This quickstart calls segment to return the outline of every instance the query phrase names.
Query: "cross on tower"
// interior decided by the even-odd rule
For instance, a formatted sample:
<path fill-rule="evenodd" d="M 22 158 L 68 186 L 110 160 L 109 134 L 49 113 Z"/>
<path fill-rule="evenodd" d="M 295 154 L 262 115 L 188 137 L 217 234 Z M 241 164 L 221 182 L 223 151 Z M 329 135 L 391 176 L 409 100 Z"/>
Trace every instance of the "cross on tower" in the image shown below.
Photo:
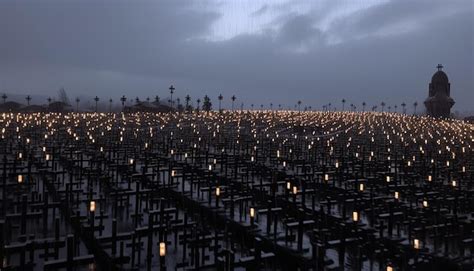
<path fill-rule="evenodd" d="M 438 64 L 437 67 L 438 71 L 441 71 L 443 67 L 443 65 L 442 64 Z"/>

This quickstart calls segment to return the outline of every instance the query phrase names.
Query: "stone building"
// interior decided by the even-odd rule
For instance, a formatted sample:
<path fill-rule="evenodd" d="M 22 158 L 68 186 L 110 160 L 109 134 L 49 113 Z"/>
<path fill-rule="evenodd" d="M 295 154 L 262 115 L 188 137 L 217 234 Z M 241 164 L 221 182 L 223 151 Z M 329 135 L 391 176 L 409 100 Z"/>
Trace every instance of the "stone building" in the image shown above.
<path fill-rule="evenodd" d="M 440 118 L 446 118 L 450 117 L 451 111 L 452 106 L 456 103 L 454 101 L 450 96 L 450 85 L 448 77 L 444 71 L 442 71 L 443 66 L 439 63 L 437 67 L 438 70 L 432 77 L 431 83 L 429 85 L 429 96 L 424 102 L 426 109 L 427 114 L 430 116 Z"/>

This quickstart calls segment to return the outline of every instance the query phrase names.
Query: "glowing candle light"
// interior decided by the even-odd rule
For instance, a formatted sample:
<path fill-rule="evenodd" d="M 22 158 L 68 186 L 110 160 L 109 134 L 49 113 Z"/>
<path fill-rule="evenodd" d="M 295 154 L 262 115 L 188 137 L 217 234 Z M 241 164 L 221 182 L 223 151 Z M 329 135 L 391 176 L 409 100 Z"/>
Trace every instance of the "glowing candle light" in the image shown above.
<path fill-rule="evenodd" d="M 457 186 L 457 184 L 456 180 L 452 180 L 452 186 L 455 187 Z"/>
<path fill-rule="evenodd" d="M 287 189 L 290 190 L 291 188 L 291 183 L 289 182 L 287 182 Z"/>
<path fill-rule="evenodd" d="M 17 179 L 18 183 L 22 183 L 23 181 L 23 174 L 22 176 L 21 174 L 17 176 Z"/>
<path fill-rule="evenodd" d="M 48 154 L 46 154 L 45 159 L 47 161 L 51 160 L 50 159 L 50 155 Z"/>
<path fill-rule="evenodd" d="M 391 177 L 390 176 L 386 176 L 386 182 L 390 182 L 391 181 Z"/>
<path fill-rule="evenodd" d="M 359 218 L 359 215 L 357 211 L 353 211 L 352 218 L 354 222 L 357 222 Z"/>
<path fill-rule="evenodd" d="M 129 159 L 129 164 L 132 165 L 133 165 L 134 161 L 134 159 L 132 158 Z"/>
<path fill-rule="evenodd" d="M 359 184 L 359 189 L 360 191 L 364 191 L 364 184 L 362 183 Z"/>
<path fill-rule="evenodd" d="M 325 174 L 324 176 L 324 180 L 327 181 L 329 180 L 329 174 Z"/>
<path fill-rule="evenodd" d="M 21 152 L 18 154 L 18 158 L 21 159 L 22 159 L 23 156 Z"/>
<path fill-rule="evenodd" d="M 283 161 L 283 167 L 286 167 L 286 161 Z"/>
<path fill-rule="evenodd" d="M 335 165 L 336 168 L 339 168 L 339 162 L 336 162 Z"/>
<path fill-rule="evenodd" d="M 399 193 L 397 190 L 394 194 L 395 199 L 397 199 L 398 201 L 399 197 Z"/>
<path fill-rule="evenodd" d="M 432 176 L 430 175 L 428 175 L 428 181 L 431 182 L 432 180 Z"/>
<path fill-rule="evenodd" d="M 413 244 L 415 249 L 420 249 L 420 241 L 418 239 L 414 239 L 414 243 Z"/>
<path fill-rule="evenodd" d="M 95 212 L 96 206 L 96 205 L 95 201 L 91 201 L 90 204 L 90 212 Z"/>
<path fill-rule="evenodd" d="M 218 198 L 220 195 L 220 187 L 216 187 L 215 193 Z"/>
<path fill-rule="evenodd" d="M 253 156 L 251 158 L 251 162 L 255 162 L 253 161 L 255 160 Z"/>
<path fill-rule="evenodd" d="M 295 196 L 298 192 L 298 190 L 297 186 L 293 186 L 293 193 Z"/>
<path fill-rule="evenodd" d="M 209 171 L 213 170 L 212 169 L 212 165 L 209 165 L 208 168 Z"/>
<path fill-rule="evenodd" d="M 466 167 L 464 165 L 462 168 L 462 172 L 465 173 L 466 171 Z"/>
<path fill-rule="evenodd" d="M 159 253 L 160 257 L 162 257 L 166 256 L 166 243 L 164 242 L 160 242 L 159 245 Z"/>
<path fill-rule="evenodd" d="M 428 201 L 427 200 L 423 200 L 423 207 L 427 208 L 428 206 Z"/>
<path fill-rule="evenodd" d="M 255 217 L 255 210 L 252 206 L 252 208 L 250 208 L 250 217 L 253 218 Z"/>
<path fill-rule="evenodd" d="M 171 171 L 171 176 L 174 177 L 176 176 L 176 171 L 174 170 Z"/>

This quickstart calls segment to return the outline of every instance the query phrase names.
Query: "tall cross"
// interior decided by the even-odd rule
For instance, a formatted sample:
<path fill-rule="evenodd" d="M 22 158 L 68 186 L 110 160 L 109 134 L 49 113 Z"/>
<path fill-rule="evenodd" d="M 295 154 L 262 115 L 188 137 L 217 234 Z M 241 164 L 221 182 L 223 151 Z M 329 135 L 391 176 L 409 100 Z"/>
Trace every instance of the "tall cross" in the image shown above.
<path fill-rule="evenodd" d="M 444 67 L 443 66 L 442 64 L 438 64 L 437 67 L 438 71 L 442 71 L 440 70 Z"/>

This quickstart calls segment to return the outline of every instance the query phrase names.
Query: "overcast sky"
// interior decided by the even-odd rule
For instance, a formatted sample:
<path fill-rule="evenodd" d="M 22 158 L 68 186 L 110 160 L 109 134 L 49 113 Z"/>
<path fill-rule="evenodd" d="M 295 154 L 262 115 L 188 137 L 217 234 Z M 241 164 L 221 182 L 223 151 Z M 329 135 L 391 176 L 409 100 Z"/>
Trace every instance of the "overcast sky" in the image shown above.
<path fill-rule="evenodd" d="M 222 92 L 226 106 L 230 106 L 230 97 L 235 93 L 238 104 L 293 105 L 299 100 L 316 109 L 329 102 L 340 107 L 342 98 L 361 107 L 362 100 L 371 105 L 384 101 L 388 105 L 422 103 L 428 94 L 428 84 L 437 64 L 442 62 L 451 82 L 451 94 L 456 102 L 454 110 L 474 110 L 474 29 L 474 0 L 468 0 L 273 0 L 263 1 L 257 0 L 163 0 L 159 1 L 65 0 L 0 0 L 0 92 L 55 96 L 60 87 L 64 87 L 71 98 L 79 95 L 104 98 L 133 97 L 167 97 L 169 84 L 175 85 L 175 97 L 190 94 L 194 100 L 207 94 L 214 99 Z"/>

